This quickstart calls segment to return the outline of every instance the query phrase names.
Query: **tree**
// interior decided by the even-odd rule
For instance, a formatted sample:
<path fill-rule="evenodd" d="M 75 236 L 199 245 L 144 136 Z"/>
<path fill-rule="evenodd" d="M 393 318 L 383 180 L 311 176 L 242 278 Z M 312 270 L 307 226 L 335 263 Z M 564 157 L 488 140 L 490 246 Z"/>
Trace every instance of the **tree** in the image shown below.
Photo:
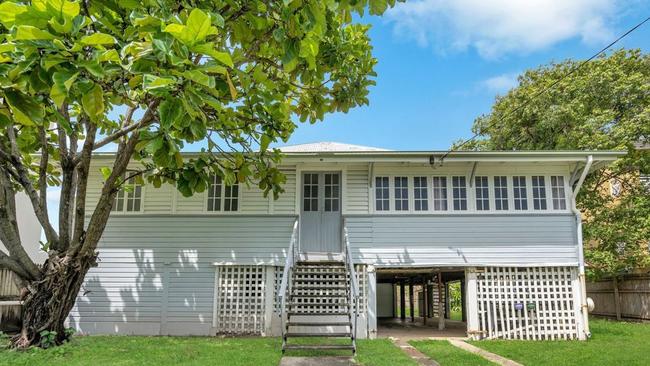
<path fill-rule="evenodd" d="M 157 185 L 172 183 L 186 196 L 205 190 L 209 175 L 220 175 L 226 184 L 245 181 L 277 196 L 285 179 L 276 167 L 281 157 L 279 151 L 267 148 L 275 141 L 287 141 L 295 127 L 294 119 L 314 123 L 330 112 L 343 111 L 368 103 L 368 89 L 373 83 L 375 60 L 372 55 L 367 26 L 352 23 L 352 14 L 362 15 L 367 6 L 372 14 L 380 14 L 395 2 L 390 0 L 333 1 L 171 0 L 146 1 L 86 0 L 79 2 L 63 0 L 13 0 L 0 3 L 0 217 L 0 238 L 9 252 L 0 252 L 0 266 L 18 274 L 25 289 L 23 328 L 13 345 L 20 347 L 40 344 L 42 331 L 59 344 L 67 338 L 63 323 L 74 303 L 88 269 L 97 264 L 97 245 L 106 225 L 115 196 L 125 181 L 133 178 Z M 16 219 L 15 194 L 20 191 L 26 192 L 45 234 L 48 258 L 41 268 L 31 261 L 21 244 Z M 85 212 L 88 177 L 94 151 L 113 144 L 117 145 L 113 165 L 102 169 L 104 181 L 99 201 L 91 212 Z M 58 228 L 51 225 L 47 204 L 47 186 L 61 186 Z M 200 141 L 207 145 L 198 156 L 185 161 L 179 152 L 185 144 Z M 139 164 L 135 172 L 127 168 L 132 161 Z"/>
<path fill-rule="evenodd" d="M 597 171 L 587 179 L 578 198 L 578 206 L 585 214 L 584 237 L 587 244 L 585 254 L 589 267 L 589 274 L 593 276 L 616 275 L 650 264 L 648 249 L 650 234 L 650 199 L 648 191 L 639 180 L 639 172 L 650 172 L 650 151 L 636 149 L 637 144 L 647 142 L 650 136 L 650 56 L 637 50 L 621 50 L 587 63 L 569 76 L 565 76 L 579 65 L 580 61 L 568 60 L 527 71 L 518 78 L 518 85 L 504 96 L 497 97 L 490 113 L 477 118 L 472 129 L 480 138 L 462 147 L 467 148 L 491 150 L 525 150 L 602 149 L 627 151 L 627 155 L 609 167 Z M 610 194 L 609 184 L 614 181 L 622 186 L 622 194 L 616 197 Z M 539 92 L 556 81 L 556 86 L 536 97 Z"/>

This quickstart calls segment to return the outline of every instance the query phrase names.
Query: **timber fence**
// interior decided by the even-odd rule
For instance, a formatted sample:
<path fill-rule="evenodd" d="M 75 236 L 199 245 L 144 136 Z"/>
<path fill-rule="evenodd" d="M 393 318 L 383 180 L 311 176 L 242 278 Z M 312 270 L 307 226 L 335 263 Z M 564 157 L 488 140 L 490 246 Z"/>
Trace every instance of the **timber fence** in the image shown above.
<path fill-rule="evenodd" d="M 591 314 L 601 316 L 615 318 L 618 320 L 641 320 L 646 321 L 650 320 L 650 273 L 644 274 L 634 274 L 626 275 L 621 278 L 604 279 L 594 282 L 587 283 L 587 296 L 593 299 L 595 307 Z"/>

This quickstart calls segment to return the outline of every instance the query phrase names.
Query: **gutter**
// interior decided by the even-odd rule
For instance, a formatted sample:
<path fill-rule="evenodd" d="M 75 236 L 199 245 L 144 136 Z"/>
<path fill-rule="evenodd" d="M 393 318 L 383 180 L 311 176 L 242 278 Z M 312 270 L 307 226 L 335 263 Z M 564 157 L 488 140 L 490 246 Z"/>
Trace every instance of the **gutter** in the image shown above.
<path fill-rule="evenodd" d="M 578 275 L 581 289 L 581 309 L 585 336 L 590 339 L 591 335 L 589 328 L 588 311 L 586 288 L 584 255 L 582 228 L 582 223 L 581 212 L 577 209 L 576 202 L 576 197 L 580 190 L 582 185 L 592 166 L 593 162 L 593 155 L 588 155 L 587 157 L 586 164 L 576 185 L 573 191 L 571 202 L 571 209 L 575 216 L 576 222 L 579 271 Z"/>

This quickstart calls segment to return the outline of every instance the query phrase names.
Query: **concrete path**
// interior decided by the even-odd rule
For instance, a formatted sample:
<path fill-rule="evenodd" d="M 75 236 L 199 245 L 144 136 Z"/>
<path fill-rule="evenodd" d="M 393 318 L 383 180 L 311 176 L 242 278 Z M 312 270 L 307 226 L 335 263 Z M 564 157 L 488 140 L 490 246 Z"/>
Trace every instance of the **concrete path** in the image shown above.
<path fill-rule="evenodd" d="M 286 356 L 281 359 L 279 366 L 349 366 L 356 365 L 352 357 L 342 356 L 344 357 L 290 357 Z"/>
<path fill-rule="evenodd" d="M 396 338 L 390 337 L 391 341 L 403 351 L 420 365 L 423 366 L 440 366 L 438 363 L 431 359 L 427 356 L 419 351 L 414 347 L 409 344 L 406 340 L 400 338 Z"/>
<path fill-rule="evenodd" d="M 452 345 L 462 349 L 469 352 L 476 354 L 486 359 L 499 365 L 506 366 L 523 366 L 523 365 L 511 360 L 496 354 L 487 351 L 472 345 L 461 340 L 451 339 L 449 341 Z"/>

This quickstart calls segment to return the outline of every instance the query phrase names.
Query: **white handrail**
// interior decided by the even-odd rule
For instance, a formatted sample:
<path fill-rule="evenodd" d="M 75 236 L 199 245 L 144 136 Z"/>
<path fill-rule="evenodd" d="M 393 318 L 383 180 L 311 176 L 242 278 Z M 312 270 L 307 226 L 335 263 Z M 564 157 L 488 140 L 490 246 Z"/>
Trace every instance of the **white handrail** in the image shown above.
<path fill-rule="evenodd" d="M 346 265 L 348 266 L 348 270 L 350 274 L 350 279 L 351 289 L 349 302 L 350 306 L 350 312 L 354 319 L 353 322 L 353 334 L 354 336 L 353 341 L 356 345 L 357 331 L 357 316 L 359 301 L 358 303 L 359 292 L 359 288 L 357 275 L 353 264 L 348 233 L 346 219 L 343 219 L 343 228 L 345 247 L 345 255 Z M 354 303 L 354 311 L 352 306 Z"/>
<path fill-rule="evenodd" d="M 284 313 L 286 306 L 286 297 L 289 278 L 291 274 L 291 270 L 295 263 L 296 251 L 296 244 L 298 233 L 299 220 L 296 217 L 293 227 L 290 241 L 286 257 L 280 288 L 278 295 L 280 299 L 280 305 L 281 329 L 283 341 L 283 347 L 284 349 L 285 337 Z"/>

